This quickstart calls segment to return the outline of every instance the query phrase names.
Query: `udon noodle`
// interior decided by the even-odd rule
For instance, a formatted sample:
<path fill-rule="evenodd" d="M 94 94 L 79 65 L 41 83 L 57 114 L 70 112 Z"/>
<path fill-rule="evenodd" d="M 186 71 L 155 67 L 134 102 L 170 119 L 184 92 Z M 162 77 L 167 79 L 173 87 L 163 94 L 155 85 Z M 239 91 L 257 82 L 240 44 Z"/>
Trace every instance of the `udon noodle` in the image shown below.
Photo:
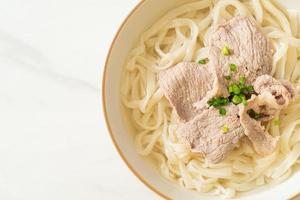
<path fill-rule="evenodd" d="M 155 159 L 162 175 L 169 180 L 179 184 L 186 188 L 209 194 L 233 197 L 238 193 L 248 191 L 267 184 L 275 184 L 283 181 L 291 175 L 295 167 L 300 164 L 300 98 L 296 98 L 288 107 L 280 112 L 266 127 L 272 136 L 280 136 L 280 143 L 274 153 L 265 157 L 258 156 L 251 147 L 243 143 L 231 153 L 225 161 L 217 164 L 209 164 L 205 162 L 204 158 L 191 152 L 189 148 L 179 142 L 176 136 L 176 130 L 178 122 L 178 117 L 160 90 L 158 83 L 157 73 L 170 67 L 182 61 L 195 61 L 207 54 L 206 43 L 206 36 L 209 30 L 210 26 L 237 15 L 246 16 L 253 16 L 264 33 L 271 41 L 275 49 L 273 60 L 272 76 L 288 80 L 294 84 L 298 93 L 300 89 L 300 38 L 300 19 L 296 13 L 288 11 L 275 0 L 246 0 L 242 1 L 232 0 L 200 0 L 182 6 L 170 11 L 141 36 L 137 46 L 129 54 L 128 61 L 124 68 L 121 90 L 122 102 L 130 111 L 133 123 L 137 131 L 136 144 L 138 153 L 144 156 L 150 156 Z M 273 122 L 280 119 L 280 124 Z"/>

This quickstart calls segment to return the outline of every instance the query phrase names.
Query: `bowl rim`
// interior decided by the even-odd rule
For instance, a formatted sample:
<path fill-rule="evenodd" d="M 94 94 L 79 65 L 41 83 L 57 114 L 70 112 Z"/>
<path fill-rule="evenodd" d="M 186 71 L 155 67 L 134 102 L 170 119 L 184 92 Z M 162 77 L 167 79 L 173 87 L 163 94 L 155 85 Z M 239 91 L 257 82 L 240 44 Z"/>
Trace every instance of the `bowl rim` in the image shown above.
<path fill-rule="evenodd" d="M 104 66 L 102 78 L 102 107 L 104 115 L 105 123 L 111 139 L 119 155 L 122 159 L 125 164 L 134 175 L 146 186 L 152 191 L 161 197 L 167 200 L 172 200 L 172 198 L 171 198 L 152 185 L 136 170 L 133 167 L 130 163 L 126 158 L 121 149 L 118 145 L 114 136 L 108 117 L 108 113 L 106 107 L 106 94 L 106 78 L 108 66 L 109 61 L 111 56 L 112 50 L 122 30 L 123 29 L 130 18 L 147 0 L 142 0 L 136 4 L 127 15 L 119 26 L 109 47 Z M 291 200 L 296 200 L 297 197 L 300 197 L 300 192 L 292 196 L 288 199 Z"/>
<path fill-rule="evenodd" d="M 140 2 L 136 4 L 119 26 L 110 45 L 109 49 L 104 66 L 102 78 L 102 106 L 104 114 L 105 123 L 112 141 L 118 153 L 131 172 L 145 185 L 151 190 L 158 195 L 163 198 L 169 200 L 173 199 L 171 198 L 157 189 L 156 187 L 152 185 L 143 177 L 136 171 L 126 158 L 121 149 L 118 145 L 114 136 L 108 117 L 108 113 L 106 107 L 106 94 L 106 78 L 108 66 L 109 61 L 111 56 L 112 50 L 122 30 L 125 26 L 129 19 L 135 12 L 137 10 L 147 1 L 145 0 L 141 0 Z"/>

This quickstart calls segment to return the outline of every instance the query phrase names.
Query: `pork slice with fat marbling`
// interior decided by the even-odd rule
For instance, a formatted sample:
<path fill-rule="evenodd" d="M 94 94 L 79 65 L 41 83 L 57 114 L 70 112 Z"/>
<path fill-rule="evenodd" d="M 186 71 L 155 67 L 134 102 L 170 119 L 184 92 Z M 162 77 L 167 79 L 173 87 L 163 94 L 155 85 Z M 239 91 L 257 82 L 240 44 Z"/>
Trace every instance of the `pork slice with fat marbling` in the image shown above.
<path fill-rule="evenodd" d="M 273 99 L 273 107 L 277 107 L 279 109 L 283 108 L 283 107 L 288 105 L 291 99 L 293 99 L 295 95 L 295 90 L 293 86 L 288 81 L 282 80 L 277 80 L 271 76 L 269 75 L 263 75 L 259 77 L 258 77 L 254 83 L 254 88 L 255 92 L 264 97 L 265 96 L 271 103 L 271 99 Z"/>
<path fill-rule="evenodd" d="M 196 102 L 202 99 L 206 95 L 208 91 L 212 90 L 214 80 L 214 76 L 208 65 L 200 65 L 196 63 L 188 62 L 182 62 L 173 67 L 163 71 L 159 75 L 159 83 L 160 87 L 171 104 L 175 109 L 179 117 L 184 121 L 188 121 L 192 119 L 201 110 L 194 109 L 196 108 L 192 105 Z"/>
<path fill-rule="evenodd" d="M 249 138 L 256 152 L 261 155 L 268 155 L 274 152 L 278 142 L 278 138 L 272 136 L 267 132 L 262 124 L 261 125 L 262 121 L 268 121 L 274 118 L 275 114 L 289 104 L 290 100 L 294 98 L 295 94 L 295 90 L 291 84 L 286 81 L 277 80 L 269 75 L 263 75 L 258 77 L 254 83 L 254 87 L 255 91 L 258 95 L 253 95 L 249 101 L 247 107 L 240 105 L 240 120 L 243 127 L 245 131 L 245 135 Z M 251 118 L 248 113 L 249 110 L 253 110 L 254 112 L 259 114 L 259 117 L 256 119 Z"/>
<path fill-rule="evenodd" d="M 220 115 L 219 110 L 215 108 L 211 107 L 209 109 L 205 109 L 202 113 L 197 115 L 195 118 L 188 122 L 180 125 L 177 132 L 178 137 L 182 143 L 186 144 L 195 152 L 203 154 L 209 163 L 217 163 L 225 159 L 228 154 L 236 145 L 239 141 L 244 135 L 243 131 L 244 132 L 239 120 L 238 114 L 239 110 L 237 106 L 229 105 L 225 107 L 227 112 L 226 115 Z"/>
<path fill-rule="evenodd" d="M 255 96 L 251 96 L 253 97 L 248 101 L 248 105 L 247 106 L 241 105 L 239 105 L 240 110 L 239 113 L 240 118 L 240 122 L 244 130 L 244 134 L 248 137 L 252 144 L 254 149 L 258 154 L 263 155 L 268 155 L 274 152 L 276 148 L 278 140 L 278 138 L 273 137 L 266 131 L 264 126 L 261 124 L 262 122 L 252 118 L 249 116 L 248 111 L 251 109 L 255 110 L 255 107 L 257 107 L 257 100 Z"/>
<path fill-rule="evenodd" d="M 291 84 L 286 81 L 281 81 L 275 79 L 269 75 L 263 75 L 258 77 L 254 83 L 254 90 L 259 95 L 253 95 L 249 101 L 247 106 L 240 106 L 240 117 L 241 123 L 245 131 L 245 135 L 249 138 L 256 152 L 261 155 L 268 155 L 272 153 L 275 149 L 278 141 L 278 137 L 273 137 L 266 131 L 264 127 L 261 123 L 264 121 L 268 121 L 274 118 L 275 114 L 289 104 L 290 100 L 294 98 L 295 94 L 295 90 Z M 248 113 L 249 110 L 253 110 L 254 112 L 259 114 L 259 117 L 256 119 L 251 118 Z"/>
<path fill-rule="evenodd" d="M 226 85 L 230 83 L 238 81 L 239 77 L 244 76 L 247 83 L 253 83 L 258 76 L 270 73 L 272 68 L 272 56 L 273 48 L 270 42 L 263 34 L 252 18 L 239 16 L 223 23 L 212 27 L 208 40 L 209 47 L 210 45 L 209 59 L 211 63 L 215 68 L 219 79 Z M 225 47 L 229 48 L 230 54 L 226 56 L 223 54 L 222 49 Z M 231 72 L 229 64 L 233 64 L 237 66 L 236 71 Z M 223 78 L 227 75 L 231 75 L 231 80 L 229 81 Z"/>
<path fill-rule="evenodd" d="M 263 75 L 258 77 L 254 83 L 254 90 L 258 95 L 251 101 L 255 102 L 252 109 L 256 112 L 261 114 L 259 121 L 268 121 L 272 119 L 278 111 L 286 107 L 295 96 L 295 89 L 292 84 L 284 80 L 275 80 L 272 76 L 268 75 Z"/>

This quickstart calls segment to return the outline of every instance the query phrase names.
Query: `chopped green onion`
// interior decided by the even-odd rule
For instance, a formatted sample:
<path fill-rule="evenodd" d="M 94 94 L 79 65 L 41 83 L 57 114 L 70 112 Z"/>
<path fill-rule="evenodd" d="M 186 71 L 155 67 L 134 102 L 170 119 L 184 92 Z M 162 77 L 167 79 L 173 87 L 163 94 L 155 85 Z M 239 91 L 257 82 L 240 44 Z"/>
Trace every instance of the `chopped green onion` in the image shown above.
<path fill-rule="evenodd" d="M 241 93 L 248 95 L 246 94 L 252 94 L 254 91 L 254 89 L 252 85 L 246 85 L 239 83 L 239 86 L 241 90 Z"/>
<path fill-rule="evenodd" d="M 239 94 L 239 95 L 243 101 L 244 98 L 246 101 L 246 96 L 243 94 Z"/>
<path fill-rule="evenodd" d="M 247 107 L 248 103 L 246 99 L 245 95 L 243 95 L 242 98 L 242 102 L 245 107 L 246 105 Z"/>
<path fill-rule="evenodd" d="M 240 96 L 236 95 L 234 95 L 232 99 L 232 102 L 236 105 L 240 104 L 242 102 L 242 98 Z"/>
<path fill-rule="evenodd" d="M 245 83 L 246 78 L 244 77 L 239 77 L 239 81 L 241 85 L 244 85 Z"/>
<path fill-rule="evenodd" d="M 241 91 L 238 85 L 236 84 L 231 84 L 228 89 L 229 91 L 229 93 L 238 95 L 238 93 L 239 95 Z"/>
<path fill-rule="evenodd" d="M 223 133 L 227 133 L 229 130 L 230 129 L 226 126 L 225 126 L 222 128 L 223 132 Z"/>
<path fill-rule="evenodd" d="M 277 126 L 281 125 L 280 124 L 280 120 L 279 119 L 275 119 L 274 121 L 274 125 Z"/>
<path fill-rule="evenodd" d="M 229 99 L 227 98 L 221 98 L 220 100 L 222 105 L 227 105 L 229 103 Z"/>
<path fill-rule="evenodd" d="M 252 85 L 248 85 L 247 87 L 246 85 L 246 88 L 249 93 L 253 93 L 254 91 L 254 87 Z"/>
<path fill-rule="evenodd" d="M 211 99 L 206 103 L 210 106 L 212 106 L 214 102 L 214 98 L 212 99 Z"/>
<path fill-rule="evenodd" d="M 229 85 L 228 89 L 229 93 L 233 93 L 233 85 Z"/>
<path fill-rule="evenodd" d="M 225 79 L 227 80 L 231 80 L 231 76 L 229 74 L 228 76 L 224 76 Z"/>
<path fill-rule="evenodd" d="M 224 48 L 223 46 L 222 53 L 224 56 L 229 56 L 230 54 L 230 50 L 226 45 Z"/>
<path fill-rule="evenodd" d="M 205 58 L 200 60 L 197 62 L 200 64 L 205 64 L 209 61 L 208 58 Z"/>
<path fill-rule="evenodd" d="M 213 103 L 212 106 L 217 107 L 221 105 L 221 103 L 220 99 L 216 99 Z"/>
<path fill-rule="evenodd" d="M 237 65 L 233 64 L 228 65 L 230 66 L 230 70 L 233 72 L 235 72 L 237 69 Z"/>
<path fill-rule="evenodd" d="M 229 104 L 229 99 L 227 98 L 220 97 L 222 98 L 213 98 L 211 99 L 207 102 L 209 106 L 217 107 L 222 106 Z"/>
<path fill-rule="evenodd" d="M 259 113 L 257 113 L 252 109 L 251 109 L 247 111 L 248 115 L 252 118 L 256 119 L 257 120 L 263 116 Z"/>
<path fill-rule="evenodd" d="M 219 110 L 219 114 L 222 115 L 226 115 L 226 109 L 224 108 L 220 108 Z"/>
<path fill-rule="evenodd" d="M 246 88 L 247 87 L 244 87 L 240 85 L 240 87 L 241 93 L 246 95 L 247 93 L 248 95 L 248 92 Z"/>
<path fill-rule="evenodd" d="M 246 106 L 248 105 L 248 103 L 246 99 L 246 96 L 243 94 L 238 95 L 241 97 L 243 105 Z"/>

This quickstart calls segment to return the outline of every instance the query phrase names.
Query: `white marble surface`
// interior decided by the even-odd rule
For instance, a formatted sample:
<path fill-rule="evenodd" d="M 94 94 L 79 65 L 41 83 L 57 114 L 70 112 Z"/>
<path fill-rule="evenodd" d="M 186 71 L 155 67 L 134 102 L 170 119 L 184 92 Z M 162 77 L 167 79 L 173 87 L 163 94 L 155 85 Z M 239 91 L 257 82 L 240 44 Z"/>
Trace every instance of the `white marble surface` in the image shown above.
<path fill-rule="evenodd" d="M 105 127 L 100 99 L 101 89 L 100 81 L 107 52 L 114 35 L 121 22 L 138 1 L 138 0 L 30 0 L 0 0 L 0 174 L 0 200 L 7 200 L 81 200 L 118 199 L 127 200 L 138 199 L 161 199 L 144 186 L 129 170 L 117 154 Z"/>

